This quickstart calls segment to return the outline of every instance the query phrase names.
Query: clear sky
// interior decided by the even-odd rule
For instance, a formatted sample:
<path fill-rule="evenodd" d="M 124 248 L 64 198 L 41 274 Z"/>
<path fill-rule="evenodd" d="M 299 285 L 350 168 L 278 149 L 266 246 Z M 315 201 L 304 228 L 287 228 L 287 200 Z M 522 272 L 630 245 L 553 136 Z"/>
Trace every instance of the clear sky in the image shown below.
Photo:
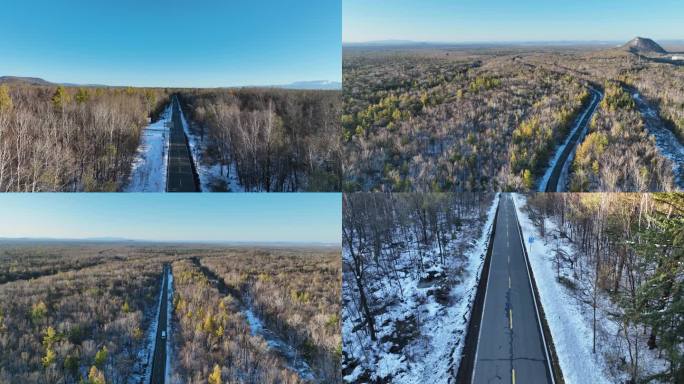
<path fill-rule="evenodd" d="M 120 238 L 165 241 L 303 242 L 333 243 L 338 245 L 341 241 L 341 193 L 293 193 L 281 194 L 255 193 L 233 194 L 144 194 L 112 193 L 108 194 L 92 193 L 78 194 L 66 193 L 20 194 L 0 194 L 0 237 L 69 238 L 115 237 Z"/>
<path fill-rule="evenodd" d="M 361 42 L 393 39 L 402 40 L 445 42 L 489 42 L 585 40 L 601 40 L 626 42 L 636 36 L 649 37 L 657 40 L 670 39 L 684 39 L 684 1 L 680 0 L 575 0 L 569 1 L 537 0 L 343 0 L 343 42 Z"/>
<path fill-rule="evenodd" d="M 328 80 L 341 82 L 341 0 L 147 0 L 7 0 L 0 7 L 0 75 L 40 77 L 53 82 L 112 85 L 205 87 L 286 84 L 297 81 Z"/>

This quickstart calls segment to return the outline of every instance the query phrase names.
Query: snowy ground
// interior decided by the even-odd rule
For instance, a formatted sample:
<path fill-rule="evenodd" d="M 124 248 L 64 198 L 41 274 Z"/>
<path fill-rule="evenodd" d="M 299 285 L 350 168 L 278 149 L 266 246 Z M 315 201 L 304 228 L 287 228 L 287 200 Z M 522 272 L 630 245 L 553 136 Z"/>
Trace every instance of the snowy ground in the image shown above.
<path fill-rule="evenodd" d="M 237 175 L 235 164 L 228 165 L 216 164 L 209 164 L 204 155 L 208 142 L 206 135 L 203 141 L 202 137 L 194 132 L 187 121 L 181 107 L 181 119 L 185 133 L 188 139 L 194 162 L 196 166 L 200 181 L 201 191 L 207 192 L 214 191 L 244 192 L 244 188 L 240 184 Z M 227 177 L 228 173 L 231 177 Z"/>
<path fill-rule="evenodd" d="M 395 326 L 415 316 L 419 328 L 418 337 L 411 341 L 398 353 L 391 352 L 392 344 L 388 342 L 378 348 L 373 345 L 366 345 L 369 341 L 355 332 L 356 323 L 350 320 L 353 314 L 349 313 L 343 314 L 343 334 L 346 339 L 345 352 L 358 359 L 360 364 L 348 375 L 343 378 L 351 382 L 357 381 L 368 367 L 374 367 L 373 378 L 380 379 L 391 377 L 391 383 L 447 383 L 457 372 L 466 332 L 479 278 L 483 265 L 498 201 L 498 194 L 489 209 L 485 223 L 480 227 L 464 226 L 462 236 L 463 241 L 458 248 L 449 251 L 465 250 L 460 280 L 449 292 L 452 305 L 445 306 L 437 302 L 434 295 L 428 293 L 436 287 L 422 285 L 416 277 L 409 273 L 399 272 L 398 281 L 377 281 L 378 286 L 371 290 L 378 300 L 391 300 L 382 296 L 396 290 L 396 284 L 400 283 L 403 299 L 396 303 L 389 303 L 384 312 L 376 316 L 377 336 L 379 340 L 392 337 Z M 433 268 L 425 273 L 437 277 L 443 276 L 447 271 L 439 268 Z M 407 257 L 402 261 L 409 263 L 411 258 Z M 436 255 L 438 250 L 431 251 Z"/>
<path fill-rule="evenodd" d="M 579 128 L 581 123 L 587 114 L 593 114 L 599 104 L 597 104 L 592 108 L 587 108 L 575 121 L 575 125 L 567 136 L 565 141 L 556 150 L 554 156 L 550 160 L 545 173 L 541 179 L 538 186 L 538 191 L 545 192 L 552 173 L 556 166 L 563 152 L 568 145 L 571 139 Z M 566 161 L 563 165 L 563 169 L 558 181 L 558 185 L 563 186 L 562 190 L 565 190 L 567 185 L 567 176 L 574 157 L 574 149 L 568 157 Z M 575 144 L 575 148 L 582 142 L 582 138 L 585 137 L 589 128 L 589 124 L 587 122 L 584 126 L 579 138 Z M 591 88 L 592 98 L 592 103 L 596 102 L 596 98 L 603 98 L 603 94 Z"/>
<path fill-rule="evenodd" d="M 608 311 L 598 310 L 597 353 L 592 354 L 592 307 L 556 278 L 555 256 L 557 247 L 570 255 L 577 252 L 571 242 L 565 238 L 552 239 L 553 235 L 559 233 L 557 224 L 549 219 L 545 220 L 546 238 L 540 238 L 538 229 L 529 218 L 524 208 L 526 201 L 525 196 L 515 194 L 514 198 L 525 245 L 528 251 L 531 266 L 539 292 L 541 301 L 552 336 L 565 382 L 569 384 L 606 384 L 626 381 L 630 377 L 617 368 L 622 358 L 629 362 L 627 346 L 622 344 L 617 336 L 621 328 L 607 312 L 619 313 L 620 309 L 609 301 L 608 297 L 602 296 L 599 308 L 608 308 Z M 648 371 L 661 371 L 665 366 L 665 361 L 658 359 L 656 354 L 643 348 L 640 365 Z M 570 268 L 561 268 L 560 276 L 579 285 L 579 280 L 575 279 Z"/>
<path fill-rule="evenodd" d="M 664 126 L 658 114 L 658 111 L 653 108 L 641 97 L 639 93 L 634 93 L 632 96 L 636 102 L 639 110 L 645 119 L 647 131 L 655 138 L 656 145 L 661 154 L 672 161 L 673 169 L 673 173 L 675 177 L 675 182 L 679 190 L 684 190 L 684 145 L 682 145 L 672 131 L 671 131 Z"/>
<path fill-rule="evenodd" d="M 164 192 L 166 188 L 167 165 L 169 132 L 169 125 L 171 121 L 171 104 L 169 104 L 158 121 L 147 126 L 143 131 L 141 135 L 141 140 L 132 167 L 128 183 L 124 190 L 127 192 Z"/>
<path fill-rule="evenodd" d="M 288 368 L 296 372 L 303 380 L 313 381 L 316 379 L 313 371 L 303 358 L 301 358 L 295 349 L 272 332 L 266 328 L 261 320 L 254 312 L 250 302 L 247 307 L 243 312 L 249 325 L 252 336 L 260 336 L 266 341 L 268 346 L 286 357 Z"/>

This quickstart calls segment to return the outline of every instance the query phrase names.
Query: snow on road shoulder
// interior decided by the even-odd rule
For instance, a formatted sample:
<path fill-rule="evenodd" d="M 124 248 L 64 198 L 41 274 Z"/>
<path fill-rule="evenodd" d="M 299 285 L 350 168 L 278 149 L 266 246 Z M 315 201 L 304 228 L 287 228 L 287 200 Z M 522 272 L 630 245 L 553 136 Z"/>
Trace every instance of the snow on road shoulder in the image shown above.
<path fill-rule="evenodd" d="M 359 363 L 344 379 L 349 382 L 356 382 L 362 374 L 368 373 L 380 380 L 391 377 L 391 383 L 448 383 L 457 372 L 479 278 L 482 270 L 499 198 L 498 194 L 493 198 L 485 219 L 478 218 L 478 224 L 465 228 L 460 242 L 450 252 L 464 252 L 458 267 L 463 269 L 460 280 L 449 292 L 451 305 L 439 304 L 431 292 L 435 287 L 431 285 L 421 286 L 420 280 L 429 275 L 439 279 L 449 270 L 434 266 L 419 278 L 403 271 L 403 264 L 411 263 L 410 251 L 404 252 L 398 262 L 398 279 L 403 293 L 400 301 L 392 303 L 376 316 L 376 331 L 378 340 L 390 340 L 395 338 L 395 324 L 410 324 L 413 318 L 419 328 L 419 337 L 409 341 L 398 354 L 391 352 L 392 343 L 388 341 L 381 345 L 367 345 L 368 340 L 355 337 L 354 321 L 343 320 L 343 335 L 349 339 L 345 348 Z M 377 297 L 392 291 L 397 282 L 375 281 L 376 287 L 372 293 Z M 343 312 L 343 319 L 348 319 L 354 315 Z M 436 255 L 438 250 L 431 251 Z"/>
<path fill-rule="evenodd" d="M 161 280 L 160 291 L 155 309 L 152 315 L 153 317 L 150 326 L 146 335 L 144 348 L 138 351 L 137 360 L 137 365 L 144 367 L 144 371 L 143 376 L 144 380 L 140 380 L 137 376 L 131 381 L 138 383 L 140 382 L 149 383 L 151 379 L 152 363 L 155 351 L 157 330 L 158 328 L 159 312 L 161 307 L 161 303 L 163 291 L 161 287 L 163 287 L 164 275 Z"/>
<path fill-rule="evenodd" d="M 592 330 L 590 324 L 585 321 L 585 311 L 567 289 L 560 284 L 555 276 L 556 272 L 553 263 L 553 257 L 556 247 L 539 238 L 539 232 L 522 208 L 526 203 L 526 197 L 514 193 L 514 200 L 519 222 L 522 230 L 523 241 L 528 252 L 529 259 L 539 293 L 540 299 L 552 336 L 561 369 L 566 383 L 571 384 L 590 383 L 603 384 L 613 383 L 608 377 L 606 363 L 600 354 L 592 354 Z M 551 233 L 557 227 L 547 219 L 547 233 Z M 568 244 L 561 245 L 570 255 L 573 251 Z M 530 244 L 530 238 L 536 239 Z"/>
<path fill-rule="evenodd" d="M 558 233 L 558 225 L 552 220 L 547 218 L 545 222 L 546 238 L 541 238 L 537 228 L 523 209 L 527 201 L 525 196 L 514 194 L 516 209 L 529 259 L 539 293 L 541 303 L 552 335 L 555 348 L 566 384 L 598 384 L 620 382 L 626 382 L 629 378 L 626 372 L 619 370 L 620 360 L 629 361 L 627 347 L 616 337 L 621 331 L 619 326 L 609 313 L 618 313 L 622 310 L 614 304 L 603 294 L 599 295 L 599 310 L 597 310 L 597 352 L 592 354 L 592 304 L 583 301 L 556 278 L 557 271 L 554 259 L 556 247 L 570 255 L 577 252 L 573 245 L 565 238 L 551 239 L 552 234 Z M 665 367 L 664 361 L 657 356 L 657 352 L 642 350 L 640 358 L 640 368 L 651 372 L 662 371 Z M 566 280 L 580 284 L 572 275 L 571 271 L 561 268 L 560 273 Z"/>
<path fill-rule="evenodd" d="M 172 340 L 172 334 L 173 296 L 174 298 L 173 289 L 173 276 L 170 265 L 167 276 L 168 278 L 168 287 L 167 298 L 165 298 L 167 301 L 167 321 L 165 345 L 166 352 L 165 373 L 165 383 L 171 383 L 172 373 L 171 365 L 173 349 L 169 340 Z"/>
<path fill-rule="evenodd" d="M 231 192 L 244 192 L 244 188 L 240 184 L 237 175 L 237 171 L 234 163 L 229 166 L 221 164 L 207 164 L 204 157 L 208 139 L 202 140 L 202 137 L 196 134 L 190 129 L 190 125 L 186 119 L 182 108 L 179 108 L 183 128 L 189 143 L 194 163 L 200 180 L 201 190 L 207 192 L 213 191 L 218 187 L 220 189 L 226 189 Z"/>
<path fill-rule="evenodd" d="M 169 104 L 158 121 L 147 126 L 141 133 L 141 140 L 134 159 L 131 170 L 129 179 L 124 191 L 129 192 L 164 192 L 166 188 L 167 166 L 167 162 L 169 142 L 169 127 L 172 111 L 171 104 Z"/>
<path fill-rule="evenodd" d="M 563 143 L 559 146 L 557 148 L 554 155 L 550 160 L 545 172 L 539 183 L 538 190 L 542 192 L 546 190 L 550 178 L 553 171 L 556 167 L 560 157 L 572 138 L 580 127 L 580 124 L 588 113 L 592 113 L 597 109 L 598 103 L 591 109 L 591 105 L 595 102 L 597 97 L 601 97 L 603 95 L 592 89 L 592 100 L 590 104 L 590 108 L 588 108 L 575 120 L 575 124 Z M 566 167 L 568 167 L 574 157 L 574 152 L 568 156 L 567 161 L 563 164 L 564 170 L 562 171 L 567 172 Z M 586 123 L 579 138 L 584 137 L 587 133 L 589 124 Z M 576 146 L 580 144 L 582 140 L 578 140 L 574 145 Z M 559 181 L 559 185 L 565 181 Z"/>
<path fill-rule="evenodd" d="M 451 295 L 455 300 L 455 304 L 446 308 L 444 313 L 436 312 L 429 305 L 426 309 L 428 317 L 434 317 L 434 321 L 424 324 L 424 332 L 429 333 L 432 339 L 431 350 L 423 361 L 420 368 L 414 366 L 407 376 L 408 382 L 415 383 L 447 383 L 452 375 L 457 372 L 459 367 L 472 308 L 477 291 L 477 287 L 484 264 L 500 195 L 497 193 L 487 213 L 487 217 L 479 237 L 472 242 L 472 246 L 465 255 L 463 281 L 452 289 Z M 452 361 L 454 366 L 449 366 Z"/>

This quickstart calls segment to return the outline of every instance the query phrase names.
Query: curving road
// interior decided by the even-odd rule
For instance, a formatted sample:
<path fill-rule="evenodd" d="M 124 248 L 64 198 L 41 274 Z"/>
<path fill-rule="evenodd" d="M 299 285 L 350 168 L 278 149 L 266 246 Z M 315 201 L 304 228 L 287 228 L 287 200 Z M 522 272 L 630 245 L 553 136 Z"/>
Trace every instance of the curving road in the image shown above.
<path fill-rule="evenodd" d="M 484 300 L 472 376 L 472 383 L 481 384 L 504 383 L 554 383 L 545 339 L 542 330 L 525 254 L 523 253 L 522 236 L 519 230 L 515 207 L 511 195 L 502 194 L 498 213 Z"/>
<path fill-rule="evenodd" d="M 592 98 L 589 105 L 577 119 L 573 130 L 565 142 L 564 147 L 557 149 L 561 152 L 555 154 L 556 160 L 553 164 L 552 168 L 548 169 L 539 185 L 539 192 L 561 192 L 565 190 L 567 186 L 567 178 L 577 147 L 581 141 L 586 136 L 588 129 L 588 125 L 599 104 L 603 97 L 602 93 L 592 87 L 589 88 Z"/>
<path fill-rule="evenodd" d="M 167 179 L 166 192 L 199 192 L 198 182 L 186 135 L 183 129 L 180 113 L 180 105 L 177 97 L 174 95 L 172 101 L 173 106 L 172 111 L 172 124 L 170 129 L 168 162 L 167 167 Z"/>

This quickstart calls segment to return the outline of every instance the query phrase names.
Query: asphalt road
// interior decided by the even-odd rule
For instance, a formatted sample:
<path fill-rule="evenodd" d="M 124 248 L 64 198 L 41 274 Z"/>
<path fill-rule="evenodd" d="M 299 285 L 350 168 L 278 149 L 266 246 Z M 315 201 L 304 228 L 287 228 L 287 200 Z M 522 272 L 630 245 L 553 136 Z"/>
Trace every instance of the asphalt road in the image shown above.
<path fill-rule="evenodd" d="M 476 352 L 472 382 L 477 384 L 508 383 L 552 383 L 547 360 L 547 355 L 535 305 L 526 262 L 523 252 L 520 234 L 517 225 L 517 219 L 511 195 L 502 193 L 492 248 L 491 261 Z"/>
<path fill-rule="evenodd" d="M 570 168 L 571 162 L 570 154 L 574 153 L 579 143 L 583 137 L 585 128 L 590 121 L 597 107 L 603 96 L 600 92 L 590 87 L 590 90 L 592 99 L 587 109 L 585 109 L 579 117 L 579 126 L 564 149 L 553 170 L 546 185 L 542 187 L 542 192 L 562 192 L 565 188 L 565 182 L 558 182 L 567 179 L 567 174 Z M 564 172 L 566 177 L 560 178 Z"/>
<path fill-rule="evenodd" d="M 173 96 L 172 121 L 172 125 L 170 129 L 168 162 L 167 167 L 167 184 L 166 188 L 167 192 L 195 192 L 199 191 L 193 166 L 192 159 L 186 136 L 184 132 L 180 115 L 180 105 L 176 96 Z"/>
<path fill-rule="evenodd" d="M 169 265 L 164 265 L 164 272 L 165 276 L 163 280 L 162 293 L 162 298 L 160 306 L 159 317 L 152 366 L 150 384 L 161 384 L 165 383 L 166 355 L 166 342 L 169 336 L 165 339 L 162 338 L 162 331 L 167 331 L 167 317 L 168 295 L 168 277 L 170 273 Z"/>

